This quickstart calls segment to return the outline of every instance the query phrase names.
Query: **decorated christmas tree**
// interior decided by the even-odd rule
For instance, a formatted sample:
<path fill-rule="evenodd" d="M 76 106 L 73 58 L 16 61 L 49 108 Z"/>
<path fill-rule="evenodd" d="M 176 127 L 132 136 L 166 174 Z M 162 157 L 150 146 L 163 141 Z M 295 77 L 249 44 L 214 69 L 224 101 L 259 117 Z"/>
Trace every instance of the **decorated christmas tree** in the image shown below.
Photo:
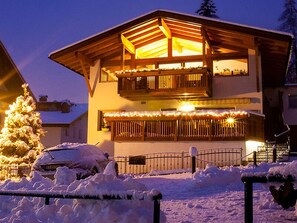
<path fill-rule="evenodd" d="M 24 95 L 19 96 L 14 103 L 9 106 L 9 110 L 6 111 L 6 115 L 4 124 L 4 128 L 1 130 L 0 137 L 0 154 L 3 156 L 12 158 L 9 160 L 17 160 L 21 162 L 30 162 L 34 161 L 37 155 L 39 154 L 43 147 L 40 141 L 40 137 L 44 135 L 44 132 L 42 128 L 42 122 L 40 118 L 40 114 L 35 111 L 36 107 L 35 101 L 30 95 L 27 88 L 28 84 L 22 85 L 24 91 Z"/>

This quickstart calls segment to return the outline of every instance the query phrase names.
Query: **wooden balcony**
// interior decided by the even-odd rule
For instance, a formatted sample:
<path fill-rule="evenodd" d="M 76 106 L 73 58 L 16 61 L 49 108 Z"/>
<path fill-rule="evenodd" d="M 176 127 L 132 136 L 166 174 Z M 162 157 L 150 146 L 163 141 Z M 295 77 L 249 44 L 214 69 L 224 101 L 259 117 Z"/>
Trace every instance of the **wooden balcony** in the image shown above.
<path fill-rule="evenodd" d="M 114 141 L 192 141 L 207 140 L 211 141 L 222 140 L 230 141 L 239 140 L 263 140 L 264 138 L 263 124 L 264 118 L 261 116 L 244 112 L 238 113 L 234 117 L 234 113 L 224 113 L 220 114 L 206 113 L 202 115 L 198 113 L 180 113 L 168 115 L 169 114 L 164 115 L 157 112 L 138 116 L 134 113 L 131 115 L 108 115 L 104 118 L 111 124 L 111 139 Z M 235 119 L 234 123 L 230 123 L 228 119 L 230 117 Z"/>
<path fill-rule="evenodd" d="M 181 69 L 149 70 L 147 70 L 117 73 L 118 81 L 118 92 L 120 96 L 132 100 L 139 100 L 162 99 L 202 98 L 211 97 L 212 96 L 212 85 L 211 76 L 207 69 L 208 68 L 185 68 Z"/>

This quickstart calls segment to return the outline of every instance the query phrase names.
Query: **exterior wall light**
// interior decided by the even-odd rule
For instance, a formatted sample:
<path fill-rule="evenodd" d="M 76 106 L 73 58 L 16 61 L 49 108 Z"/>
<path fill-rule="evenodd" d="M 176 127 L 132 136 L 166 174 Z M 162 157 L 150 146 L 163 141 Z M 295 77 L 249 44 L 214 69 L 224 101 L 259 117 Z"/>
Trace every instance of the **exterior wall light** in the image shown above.
<path fill-rule="evenodd" d="M 195 110 L 195 106 L 192 104 L 188 102 L 184 102 L 178 109 L 178 111 L 186 112 L 190 112 Z"/>
<path fill-rule="evenodd" d="M 226 120 L 226 122 L 230 125 L 234 125 L 235 121 L 236 120 L 232 117 L 228 117 Z"/>

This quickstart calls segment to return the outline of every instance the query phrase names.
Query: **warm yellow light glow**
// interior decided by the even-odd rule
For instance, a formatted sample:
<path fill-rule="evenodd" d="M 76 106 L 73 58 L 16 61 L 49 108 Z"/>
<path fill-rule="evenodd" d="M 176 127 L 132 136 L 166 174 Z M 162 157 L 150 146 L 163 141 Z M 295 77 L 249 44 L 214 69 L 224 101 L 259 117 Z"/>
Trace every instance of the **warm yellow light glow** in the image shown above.
<path fill-rule="evenodd" d="M 160 57 L 167 57 L 167 39 L 165 38 L 160 40 L 159 40 L 136 49 L 136 52 L 138 56 L 137 58 L 143 58 Z"/>
<path fill-rule="evenodd" d="M 243 118 L 248 116 L 248 113 L 245 111 L 236 111 L 232 110 L 226 111 L 208 110 L 202 111 L 204 110 L 186 111 L 182 111 L 178 110 L 180 111 L 141 111 L 119 112 L 107 112 L 103 115 L 107 118 L 121 118 L 146 117 L 153 118 L 165 116 L 163 117 L 182 117 L 186 116 L 196 118 L 208 118 L 225 119 L 231 116 L 237 118 Z"/>
<path fill-rule="evenodd" d="M 160 67 L 156 69 L 150 69 L 146 68 L 142 69 L 123 70 L 115 71 L 115 74 L 118 75 L 128 73 L 147 72 L 145 71 L 157 71 L 174 70 L 181 70 L 190 68 L 191 69 L 202 69 L 204 68 L 200 66 L 196 67 L 186 67 L 188 68 L 179 67 L 179 64 L 175 63 L 176 64 L 160 64 Z"/>
<path fill-rule="evenodd" d="M 202 43 L 184 39 L 176 38 L 174 36 L 173 41 L 173 56 L 183 56 L 198 55 L 202 55 Z"/>
<path fill-rule="evenodd" d="M 182 104 L 178 109 L 179 111 L 186 112 L 194 111 L 195 110 L 195 106 L 192 104 L 188 102 L 186 102 L 182 103 Z"/>
<path fill-rule="evenodd" d="M 249 140 L 251 141 L 246 141 L 246 155 L 248 156 L 252 156 L 253 151 L 257 151 L 258 147 L 264 146 L 264 142 L 254 141 L 253 141 Z"/>
<path fill-rule="evenodd" d="M 173 37 L 172 40 L 172 52 L 173 56 L 183 56 L 198 55 L 202 55 L 202 43 Z M 135 50 L 136 52 L 137 58 L 142 58 L 163 57 L 167 57 L 168 47 L 168 37 L 163 39 L 162 39 L 143 46 Z M 170 34 L 166 30 L 165 31 L 163 26 L 160 26 L 161 31 L 167 34 L 164 34 L 170 38 Z M 151 35 L 154 33 L 152 32 L 151 32 L 146 35 Z M 141 36 L 142 39 L 145 36 Z M 125 44 L 128 46 L 131 44 Z"/>
<path fill-rule="evenodd" d="M 235 123 L 235 119 L 232 117 L 227 117 L 226 122 L 231 125 L 233 125 Z"/>

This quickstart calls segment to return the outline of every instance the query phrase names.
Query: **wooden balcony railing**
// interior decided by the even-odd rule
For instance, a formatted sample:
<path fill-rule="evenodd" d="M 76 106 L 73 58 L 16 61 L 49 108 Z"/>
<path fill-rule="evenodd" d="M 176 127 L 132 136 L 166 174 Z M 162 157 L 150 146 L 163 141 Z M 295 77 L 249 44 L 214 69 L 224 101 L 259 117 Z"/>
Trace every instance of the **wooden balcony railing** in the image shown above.
<path fill-rule="evenodd" d="M 111 136 L 113 141 L 182 141 L 205 140 L 241 140 L 254 139 L 263 140 L 264 136 L 263 127 L 263 117 L 251 114 L 246 114 L 245 116 L 235 119 L 235 123 L 230 123 L 227 118 L 222 116 L 218 118 L 217 116 L 211 117 L 196 117 L 184 115 L 176 116 L 172 116 L 164 117 L 166 116 L 146 117 L 112 117 L 110 116 L 106 118 L 111 125 Z"/>
<path fill-rule="evenodd" d="M 183 69 L 164 70 L 142 71 L 126 72 L 117 74 L 118 80 L 118 92 L 121 96 L 129 99 L 134 100 L 161 98 L 172 99 L 179 98 L 193 98 L 210 97 L 212 94 L 212 85 L 211 76 L 206 68 L 185 68 Z"/>

